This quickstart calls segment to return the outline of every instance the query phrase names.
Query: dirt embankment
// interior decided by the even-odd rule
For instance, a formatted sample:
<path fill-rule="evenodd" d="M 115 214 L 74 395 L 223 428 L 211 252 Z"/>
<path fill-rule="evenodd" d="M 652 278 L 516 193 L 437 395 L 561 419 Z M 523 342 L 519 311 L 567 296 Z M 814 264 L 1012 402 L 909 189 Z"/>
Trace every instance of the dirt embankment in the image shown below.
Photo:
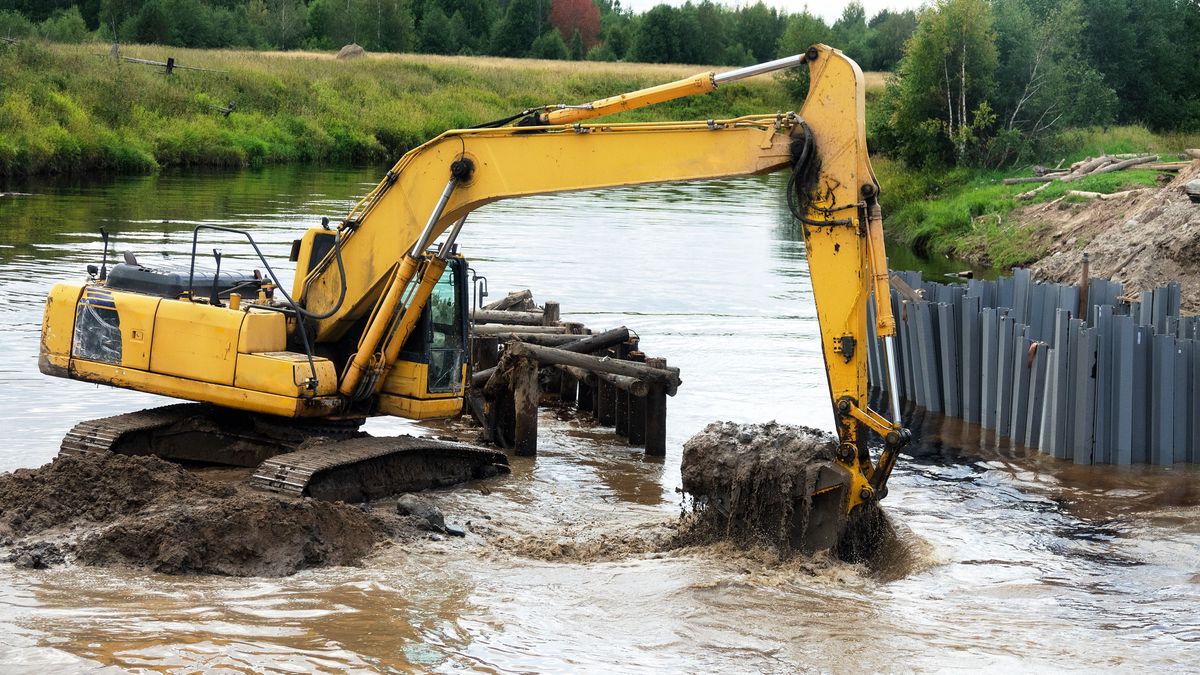
<path fill-rule="evenodd" d="M 282 576 L 310 567 L 357 564 L 379 543 L 416 534 L 410 523 L 391 508 L 370 509 L 343 504 L 282 497 L 250 489 L 243 485 L 210 480 L 158 458 L 112 455 L 63 457 L 38 469 L 25 469 L 0 476 L 0 549 L 9 560 L 23 567 L 40 568 L 73 560 L 88 565 L 130 565 L 170 574 L 200 573 L 239 576 Z"/>
<path fill-rule="evenodd" d="M 1031 266 L 1036 278 L 1053 281 L 1077 281 L 1080 277 L 1082 253 L 1089 253 L 1090 275 L 1121 281 L 1126 292 L 1138 292 L 1162 286 L 1171 281 L 1180 281 L 1182 288 L 1182 309 L 1186 314 L 1200 313 L 1200 204 L 1191 203 L 1183 188 L 1186 184 L 1200 177 L 1200 161 L 1196 161 L 1162 188 L 1137 191 L 1125 197 L 1110 200 L 1092 199 L 1080 204 L 1061 200 L 1020 209 L 1012 214 L 1014 221 L 1034 227 L 1033 245 L 1049 253 Z"/>

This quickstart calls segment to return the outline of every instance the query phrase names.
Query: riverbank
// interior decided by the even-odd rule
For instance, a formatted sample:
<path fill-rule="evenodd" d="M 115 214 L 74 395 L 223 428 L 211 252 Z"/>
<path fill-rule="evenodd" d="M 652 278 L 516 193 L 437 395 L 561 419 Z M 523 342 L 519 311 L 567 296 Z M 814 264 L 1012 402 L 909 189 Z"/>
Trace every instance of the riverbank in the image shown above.
<path fill-rule="evenodd" d="M 101 44 L 70 45 L 23 41 L 0 49 L 0 178 L 23 175 L 94 172 L 142 173 L 173 166 L 237 167 L 290 162 L 359 163 L 389 161 L 447 129 L 469 127 L 545 103 L 583 102 L 680 78 L 703 69 L 696 66 L 550 61 L 485 57 L 444 57 L 416 54 L 383 54 L 342 61 L 323 53 L 204 50 L 132 45 L 122 47 L 122 55 L 161 62 L 172 56 L 179 67 L 165 77 L 164 68 L 112 59 Z M 772 77 L 724 86 L 712 94 L 674 101 L 612 117 L 614 121 L 722 118 L 798 107 Z"/>
<path fill-rule="evenodd" d="M 1134 169 L 1085 177 L 1072 183 L 1054 183 L 1027 200 L 1017 200 L 1015 196 L 1037 186 L 1002 184 L 1004 178 L 1030 175 L 1028 166 L 1004 170 L 941 169 L 936 171 L 911 169 L 886 157 L 876 156 L 872 159 L 881 185 L 887 235 L 926 257 L 956 258 L 972 266 L 1005 269 L 1034 262 L 1057 251 L 1047 232 L 1054 232 L 1057 224 L 1044 217 L 1042 206 L 1052 203 L 1087 210 L 1095 205 L 1079 205 L 1083 200 L 1066 194 L 1070 190 L 1108 194 L 1134 189 L 1164 187 L 1175 174 Z M 1175 161 L 1181 150 L 1200 146 L 1200 133 L 1156 135 L 1139 126 L 1072 130 L 1062 135 L 1062 166 L 1086 157 L 1123 153 L 1151 153 L 1160 155 L 1165 162 Z"/>

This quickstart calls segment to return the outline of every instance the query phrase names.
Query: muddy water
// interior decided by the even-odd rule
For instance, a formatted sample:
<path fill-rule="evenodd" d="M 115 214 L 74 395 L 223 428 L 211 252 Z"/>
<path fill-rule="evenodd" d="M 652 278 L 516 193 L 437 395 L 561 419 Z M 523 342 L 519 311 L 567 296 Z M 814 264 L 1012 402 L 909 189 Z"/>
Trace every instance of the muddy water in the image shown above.
<path fill-rule="evenodd" d="M 475 268 L 489 279 L 493 295 L 524 287 L 561 302 L 565 316 L 599 327 L 624 323 L 639 330 L 646 350 L 682 368 L 685 384 L 671 403 L 667 459 L 653 462 L 596 429 L 544 412 L 541 457 L 514 460 L 514 475 L 482 491 L 466 488 L 435 495 L 451 521 L 469 521 L 470 536 L 381 551 L 366 567 L 309 571 L 284 579 L 175 578 L 130 571 L 76 568 L 31 573 L 0 564 L 0 649 L 5 671 L 161 670 L 366 671 L 550 671 L 851 670 L 1200 668 L 1200 473 L 1191 469 L 1092 470 L 1028 455 L 960 423 L 909 412 L 919 439 L 897 469 L 886 506 L 903 527 L 907 550 L 884 576 L 847 566 L 773 561 L 768 554 L 715 548 L 660 554 L 629 553 L 678 512 L 680 445 L 713 419 L 831 425 L 803 246 L 782 205 L 783 180 L 772 178 L 543 198 L 489 206 L 472 217 L 461 241 Z M 7 186 L 23 195 L 0 197 L 0 427 L 0 470 L 37 466 L 53 457 L 62 433 L 77 421 L 160 403 L 157 397 L 41 377 L 36 371 L 36 341 L 42 297 L 54 278 L 77 276 L 98 257 L 98 225 L 115 231 L 118 251 L 133 250 L 145 261 L 185 263 L 191 227 L 199 221 L 252 228 L 268 254 L 283 262 L 293 236 L 321 216 L 343 214 L 378 172 L 276 169 L 230 175 L 157 176 L 88 184 Z M 254 265 L 234 241 L 209 237 L 200 250 L 223 249 L 225 268 Z M 414 431 L 413 425 L 388 419 L 373 423 L 373 431 Z"/>

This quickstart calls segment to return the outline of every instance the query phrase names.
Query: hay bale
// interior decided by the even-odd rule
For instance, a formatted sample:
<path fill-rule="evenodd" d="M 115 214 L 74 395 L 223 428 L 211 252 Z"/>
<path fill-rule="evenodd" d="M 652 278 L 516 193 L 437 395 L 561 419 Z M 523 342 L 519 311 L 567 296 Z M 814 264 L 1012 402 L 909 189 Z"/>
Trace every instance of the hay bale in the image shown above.
<path fill-rule="evenodd" d="M 341 48 L 337 54 L 336 58 L 340 60 L 358 58 L 366 55 L 366 51 L 362 47 L 355 43 L 351 43 Z"/>

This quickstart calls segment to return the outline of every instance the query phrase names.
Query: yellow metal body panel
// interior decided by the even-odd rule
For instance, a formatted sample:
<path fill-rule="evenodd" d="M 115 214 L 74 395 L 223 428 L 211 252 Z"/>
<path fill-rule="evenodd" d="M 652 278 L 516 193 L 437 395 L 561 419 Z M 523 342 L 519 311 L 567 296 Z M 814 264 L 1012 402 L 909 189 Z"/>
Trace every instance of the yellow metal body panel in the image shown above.
<path fill-rule="evenodd" d="M 313 244 L 316 237 L 323 234 L 331 233 L 323 228 L 309 228 L 302 236 L 295 270 L 308 270 L 312 262 L 311 258 L 313 250 Z M 304 288 L 304 275 L 298 272 L 295 276 L 293 284 L 292 298 L 301 298 Z"/>
<path fill-rule="evenodd" d="M 306 384 L 312 375 L 307 356 L 300 353 L 280 351 L 266 353 L 238 355 L 234 387 L 292 397 L 302 397 L 308 395 Z M 323 358 L 314 358 L 318 381 L 317 396 L 331 396 L 336 394 L 337 374 L 332 362 Z"/>
<path fill-rule="evenodd" d="M 288 417 L 325 417 L 339 411 L 340 401 L 337 397 L 297 398 L 216 384 L 77 359 L 71 359 L 69 377 L 76 379 L 217 405 L 260 413 Z"/>
<path fill-rule="evenodd" d="M 113 293 L 114 302 L 119 303 L 120 325 L 122 340 L 122 356 L 121 365 L 127 368 L 146 370 L 150 368 L 152 340 L 154 332 L 157 310 L 162 298 L 131 293 Z"/>
<path fill-rule="evenodd" d="M 399 360 L 393 366 L 383 383 L 378 406 L 380 413 L 415 419 L 429 419 L 455 416 L 461 412 L 463 403 L 462 388 L 465 384 L 467 368 L 463 366 L 460 382 L 460 390 L 456 392 L 433 393 L 428 391 L 428 364 Z"/>
<path fill-rule="evenodd" d="M 238 353 L 243 354 L 249 354 L 271 352 L 282 352 L 286 349 L 287 333 L 286 318 L 278 312 L 250 311 L 244 313 L 238 340 Z"/>
<path fill-rule="evenodd" d="M 46 299 L 43 318 L 39 360 L 39 368 L 43 374 L 65 376 L 69 360 L 74 330 L 75 315 L 78 301 L 83 291 L 83 284 L 58 283 L 51 290 Z"/>
<path fill-rule="evenodd" d="M 243 312 L 180 300 L 164 300 L 160 303 L 156 322 L 150 369 L 157 373 L 225 385 L 233 385 Z"/>

